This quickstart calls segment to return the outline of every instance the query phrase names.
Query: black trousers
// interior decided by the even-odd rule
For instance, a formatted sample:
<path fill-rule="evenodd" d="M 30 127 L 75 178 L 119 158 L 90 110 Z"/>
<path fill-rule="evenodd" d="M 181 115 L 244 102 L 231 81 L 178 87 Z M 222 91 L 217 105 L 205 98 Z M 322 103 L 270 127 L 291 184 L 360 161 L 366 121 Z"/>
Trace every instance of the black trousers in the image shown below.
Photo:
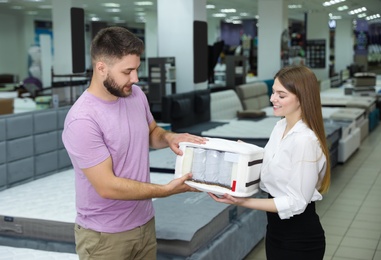
<path fill-rule="evenodd" d="M 277 213 L 267 213 L 267 217 L 268 221 L 266 237 L 266 255 L 268 260 L 322 260 L 325 252 L 325 235 L 319 217 L 316 213 L 315 203 L 311 202 L 303 213 L 284 220 L 280 219 Z M 270 194 L 268 198 L 272 198 Z"/>

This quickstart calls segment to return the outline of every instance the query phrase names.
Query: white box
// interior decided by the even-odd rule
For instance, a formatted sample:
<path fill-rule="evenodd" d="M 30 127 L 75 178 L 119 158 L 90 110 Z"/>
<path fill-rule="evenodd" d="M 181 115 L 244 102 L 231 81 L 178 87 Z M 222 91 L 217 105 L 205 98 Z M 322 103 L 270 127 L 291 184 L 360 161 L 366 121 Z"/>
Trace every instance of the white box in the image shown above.
<path fill-rule="evenodd" d="M 178 178 L 192 171 L 193 176 L 192 180 L 186 181 L 186 184 L 201 191 L 210 192 L 219 195 L 228 194 L 239 197 L 248 197 L 258 192 L 259 188 L 260 172 L 263 160 L 264 149 L 256 145 L 217 138 L 208 138 L 207 143 L 199 145 L 187 142 L 182 142 L 178 145 L 183 152 L 183 156 L 177 156 L 175 170 L 175 178 Z"/>

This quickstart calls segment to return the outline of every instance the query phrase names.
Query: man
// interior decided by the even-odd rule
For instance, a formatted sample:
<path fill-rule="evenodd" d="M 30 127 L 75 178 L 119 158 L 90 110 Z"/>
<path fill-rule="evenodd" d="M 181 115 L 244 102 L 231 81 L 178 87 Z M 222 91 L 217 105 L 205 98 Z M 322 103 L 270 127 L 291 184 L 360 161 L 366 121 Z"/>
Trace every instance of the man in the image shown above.
<path fill-rule="evenodd" d="M 149 147 L 157 149 L 169 146 L 176 154 L 183 154 L 177 145 L 182 141 L 204 143 L 206 139 L 193 135 L 172 133 L 158 127 L 150 111 L 146 97 L 139 87 L 133 84 L 138 83 L 138 69 L 140 65 L 140 57 L 145 47 L 142 41 L 126 29 L 121 27 L 109 27 L 100 31 L 92 41 L 91 54 L 93 73 L 90 85 L 78 99 L 68 113 L 65 122 L 62 138 L 75 170 L 76 202 L 77 213 L 75 229 L 76 249 L 80 259 L 156 259 L 156 239 L 152 198 L 169 196 L 175 194 L 195 190 L 184 183 L 192 174 L 187 175 L 183 178 L 175 179 L 165 185 L 150 184 L 149 165 Z"/>

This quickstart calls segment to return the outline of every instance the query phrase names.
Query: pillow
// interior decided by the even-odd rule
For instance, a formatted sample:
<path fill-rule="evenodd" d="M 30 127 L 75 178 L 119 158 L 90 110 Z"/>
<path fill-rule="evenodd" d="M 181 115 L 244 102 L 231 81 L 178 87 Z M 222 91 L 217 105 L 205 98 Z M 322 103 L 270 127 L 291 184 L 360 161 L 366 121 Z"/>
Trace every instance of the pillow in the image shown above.
<path fill-rule="evenodd" d="M 171 115 L 173 119 L 179 119 L 184 117 L 190 113 L 191 111 L 191 103 L 189 98 L 180 98 L 182 99 L 177 99 L 172 101 Z"/>
<path fill-rule="evenodd" d="M 237 111 L 237 117 L 240 118 L 258 118 L 266 116 L 266 112 L 261 110 L 246 110 L 242 111 Z"/>

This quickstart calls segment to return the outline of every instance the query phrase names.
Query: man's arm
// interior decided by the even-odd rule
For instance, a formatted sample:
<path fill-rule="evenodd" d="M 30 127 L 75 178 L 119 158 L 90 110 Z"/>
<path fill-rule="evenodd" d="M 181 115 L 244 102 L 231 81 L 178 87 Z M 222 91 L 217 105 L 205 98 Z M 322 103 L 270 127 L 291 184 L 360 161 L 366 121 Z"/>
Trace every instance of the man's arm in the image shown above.
<path fill-rule="evenodd" d="M 191 174 L 186 175 L 178 179 L 174 179 L 167 184 L 163 185 L 141 182 L 115 176 L 112 169 L 112 159 L 110 157 L 101 163 L 93 167 L 85 169 L 82 169 L 87 178 L 100 196 L 107 199 L 126 200 L 138 200 L 156 198 L 169 196 L 171 195 L 188 191 L 197 191 L 184 183 L 184 182 L 191 177 Z"/>

